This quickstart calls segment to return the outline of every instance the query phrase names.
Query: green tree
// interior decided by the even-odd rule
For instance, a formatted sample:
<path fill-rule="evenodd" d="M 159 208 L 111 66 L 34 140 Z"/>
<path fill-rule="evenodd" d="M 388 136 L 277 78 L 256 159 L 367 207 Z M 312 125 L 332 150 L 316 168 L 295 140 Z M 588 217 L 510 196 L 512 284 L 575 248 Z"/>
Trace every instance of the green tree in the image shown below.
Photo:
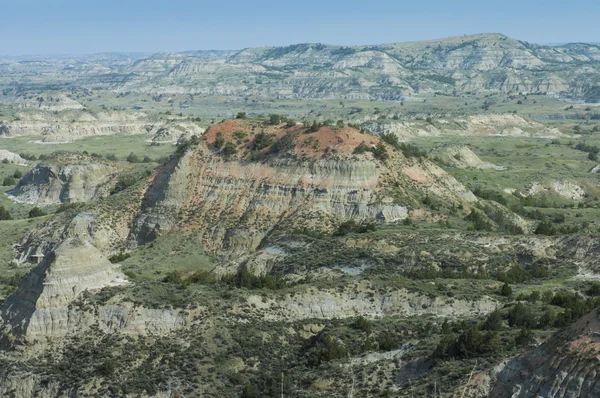
<path fill-rule="evenodd" d="M 136 178 L 132 176 L 120 176 L 114 188 L 111 190 L 111 194 L 114 194 L 124 190 L 125 189 L 133 185 L 137 182 Z"/>
<path fill-rule="evenodd" d="M 215 137 L 214 146 L 219 149 L 222 148 L 225 143 L 225 140 L 221 132 L 218 132 Z"/>
<path fill-rule="evenodd" d="M 369 334 L 372 330 L 372 322 L 364 317 L 360 316 L 352 323 L 352 327 L 356 329 L 361 330 Z"/>
<path fill-rule="evenodd" d="M 253 149 L 259 151 L 265 148 L 274 144 L 277 137 L 273 134 L 268 134 L 263 132 L 259 132 L 261 133 L 256 134 L 253 141 Z"/>
<path fill-rule="evenodd" d="M 313 123 L 310 128 L 310 132 L 315 132 L 319 131 L 319 130 L 321 126 L 315 121 L 313 121 Z"/>
<path fill-rule="evenodd" d="M 280 124 L 282 120 L 282 116 L 277 114 L 271 114 L 269 118 L 269 123 L 272 125 L 278 125 Z"/>
<path fill-rule="evenodd" d="M 0 220 L 12 220 L 12 217 L 9 211 L 2 205 L 0 205 Z"/>
<path fill-rule="evenodd" d="M 11 186 L 16 184 L 16 182 L 15 178 L 11 176 L 8 176 L 4 178 L 3 182 L 3 186 Z"/>
<path fill-rule="evenodd" d="M 513 296 L 512 295 L 512 289 L 507 282 L 505 282 L 501 289 L 501 295 L 507 297 Z"/>
<path fill-rule="evenodd" d="M 508 312 L 508 323 L 511 328 L 515 326 L 528 328 L 535 327 L 536 323 L 535 321 L 535 317 L 531 309 L 522 303 L 518 303 Z"/>
<path fill-rule="evenodd" d="M 515 345 L 516 345 L 520 347 L 530 345 L 534 340 L 533 334 L 531 330 L 527 329 L 521 329 L 519 334 L 515 338 Z"/>
<path fill-rule="evenodd" d="M 372 149 L 373 154 L 376 159 L 383 161 L 387 160 L 389 157 L 386 146 L 384 145 L 382 141 L 380 141 L 376 146 L 376 147 Z"/>
<path fill-rule="evenodd" d="M 236 116 L 236 119 L 245 119 L 247 114 L 246 112 L 238 112 Z"/>
<path fill-rule="evenodd" d="M 128 155 L 127 160 L 127 162 L 132 163 L 139 163 L 139 159 L 137 155 L 136 155 L 132 152 Z"/>
<path fill-rule="evenodd" d="M 226 156 L 230 156 L 235 154 L 238 152 L 235 144 L 231 142 L 227 142 L 224 146 L 222 150 L 223 152 Z"/>
<path fill-rule="evenodd" d="M 499 310 L 495 310 L 488 315 L 482 326 L 483 331 L 484 330 L 493 331 L 498 331 L 502 329 L 502 317 Z"/>
<path fill-rule="evenodd" d="M 255 385 L 251 384 L 244 386 L 243 390 L 242 391 L 241 398 L 258 398 L 262 395 L 261 394 L 259 390 Z"/>
<path fill-rule="evenodd" d="M 34 218 L 44 216 L 47 214 L 45 211 L 36 206 L 30 210 L 28 214 L 29 218 Z"/>
<path fill-rule="evenodd" d="M 13 174 L 13 176 L 15 179 L 19 179 L 23 177 L 23 172 L 19 170 L 15 170 Z"/>
<path fill-rule="evenodd" d="M 357 154 L 361 154 L 370 151 L 370 147 L 363 141 L 354 149 L 353 153 Z"/>

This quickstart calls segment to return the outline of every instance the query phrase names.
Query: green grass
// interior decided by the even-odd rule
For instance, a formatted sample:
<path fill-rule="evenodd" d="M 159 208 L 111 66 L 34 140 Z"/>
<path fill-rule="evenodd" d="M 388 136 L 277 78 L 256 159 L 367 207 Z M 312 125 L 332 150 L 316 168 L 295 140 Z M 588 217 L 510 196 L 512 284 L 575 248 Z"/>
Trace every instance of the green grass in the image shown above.
<path fill-rule="evenodd" d="M 156 240 L 130 253 L 131 257 L 121 263 L 124 271 L 131 275 L 135 275 L 135 279 L 141 279 L 162 280 L 168 273 L 173 272 L 190 273 L 198 271 L 210 271 L 213 267 L 211 258 L 203 252 L 202 245 L 197 236 L 174 231 L 160 237 Z"/>
<path fill-rule="evenodd" d="M 27 272 L 30 267 L 29 265 L 17 265 L 12 261 L 15 254 L 14 245 L 20 242 L 27 232 L 38 225 L 42 218 L 35 219 L 26 219 L 6 221 L 0 221 L 0 300 L 2 300 L 17 287 L 21 277 Z"/>
<path fill-rule="evenodd" d="M 97 153 L 105 156 L 109 154 L 113 154 L 120 160 L 125 160 L 131 152 L 135 153 L 141 160 L 146 155 L 155 160 L 168 156 L 175 150 L 175 146 L 166 144 L 154 146 L 147 142 L 148 136 L 144 135 L 106 135 L 102 136 L 95 136 L 83 138 L 69 143 L 51 144 L 37 143 L 42 137 L 29 136 L 0 139 L 0 148 L 8 150 L 15 153 L 22 153 L 33 154 L 38 157 L 42 154 L 50 154 L 57 151 L 81 152 L 85 150 L 89 153 Z"/>
<path fill-rule="evenodd" d="M 441 144 L 448 144 L 469 145 L 473 152 L 483 160 L 508 168 L 504 170 L 484 169 L 469 168 L 465 169 L 443 166 L 448 171 L 466 185 L 477 185 L 487 189 L 501 190 L 506 189 L 515 189 L 523 191 L 527 185 L 533 182 L 542 182 L 561 180 L 568 180 L 584 186 L 591 197 L 585 200 L 590 200 L 600 195 L 596 181 L 596 175 L 587 172 L 598 163 L 587 159 L 587 153 L 577 150 L 573 147 L 568 145 L 570 139 L 559 139 L 560 144 L 553 144 L 551 139 L 510 137 L 429 137 L 413 139 L 413 143 L 427 149 L 431 149 Z M 560 203 L 574 203 L 573 201 L 555 196 Z M 597 142 L 595 138 L 588 141 L 591 145 Z"/>
<path fill-rule="evenodd" d="M 10 211 L 11 214 L 14 219 L 21 218 L 26 218 L 29 211 L 33 206 L 32 205 L 17 203 L 13 202 L 5 193 L 11 189 L 17 184 L 10 186 L 0 186 L 0 204 Z M 24 174 L 29 171 L 30 167 L 11 164 L 0 163 L 0 185 L 6 176 L 12 176 L 16 169 Z M 19 179 L 15 179 L 17 183 Z"/>

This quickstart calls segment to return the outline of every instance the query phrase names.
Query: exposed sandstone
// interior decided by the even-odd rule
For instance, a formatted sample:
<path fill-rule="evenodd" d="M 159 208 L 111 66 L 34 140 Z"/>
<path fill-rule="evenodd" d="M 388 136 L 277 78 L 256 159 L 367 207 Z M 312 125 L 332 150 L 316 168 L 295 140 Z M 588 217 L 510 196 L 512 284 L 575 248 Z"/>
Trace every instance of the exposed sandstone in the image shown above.
<path fill-rule="evenodd" d="M 39 164 L 21 178 L 17 186 L 7 193 L 15 201 L 20 202 L 45 205 L 50 204 L 91 201 L 108 195 L 117 179 L 118 168 L 106 162 L 95 160 L 89 157 L 78 155 L 64 155 L 68 158 L 57 159 L 46 161 Z"/>

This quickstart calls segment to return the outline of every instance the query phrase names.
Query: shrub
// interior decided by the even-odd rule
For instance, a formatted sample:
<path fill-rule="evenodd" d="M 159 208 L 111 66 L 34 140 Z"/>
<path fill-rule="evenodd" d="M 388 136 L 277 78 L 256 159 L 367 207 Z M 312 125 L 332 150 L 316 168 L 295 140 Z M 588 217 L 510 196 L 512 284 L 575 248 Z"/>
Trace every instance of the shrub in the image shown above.
<path fill-rule="evenodd" d="M 232 136 L 237 140 L 241 140 L 247 137 L 248 134 L 246 132 L 242 131 L 235 131 Z"/>
<path fill-rule="evenodd" d="M 218 132 L 216 135 L 214 143 L 214 146 L 219 149 L 220 149 L 224 146 L 225 142 L 225 140 L 222 134 L 223 133 Z"/>
<path fill-rule="evenodd" d="M 270 274 L 259 276 L 253 274 L 245 268 L 242 268 L 237 274 L 233 275 L 224 276 L 221 280 L 226 283 L 240 288 L 257 289 L 264 288 L 273 290 L 280 289 L 286 286 L 285 280 L 271 276 Z"/>
<path fill-rule="evenodd" d="M 14 177 L 10 176 L 6 177 L 5 177 L 3 181 L 3 186 L 11 186 L 16 184 L 16 181 Z"/>
<path fill-rule="evenodd" d="M 129 187 L 133 185 L 137 182 L 137 179 L 133 176 L 120 176 L 115 186 L 111 191 L 111 194 L 115 194 L 124 190 Z"/>
<path fill-rule="evenodd" d="M 56 208 L 55 214 L 58 214 L 66 211 L 71 209 L 75 209 L 81 206 L 83 204 L 79 203 L 61 203 L 57 209 Z"/>
<path fill-rule="evenodd" d="M 484 332 L 472 327 L 462 332 L 457 339 L 448 334 L 440 341 L 433 354 L 433 358 L 472 358 L 490 354 L 497 349 L 497 337 L 495 332 Z"/>
<path fill-rule="evenodd" d="M 350 233 L 364 233 L 374 231 L 377 229 L 374 223 L 368 223 L 364 222 L 360 224 L 353 220 L 348 220 L 348 221 L 341 223 L 338 227 L 333 236 L 344 236 Z"/>
<path fill-rule="evenodd" d="M 28 216 L 30 218 L 34 218 L 44 216 L 47 214 L 45 211 L 36 206 L 29 211 Z"/>
<path fill-rule="evenodd" d="M 590 296 L 600 296 L 600 283 L 598 282 L 594 282 L 586 289 L 585 293 Z"/>
<path fill-rule="evenodd" d="M 128 253 L 122 252 L 119 253 L 114 255 L 108 258 L 111 263 L 118 263 L 124 261 L 132 256 Z"/>
<path fill-rule="evenodd" d="M 227 142 L 224 146 L 222 150 L 223 152 L 226 156 L 230 156 L 235 154 L 238 152 L 237 148 L 235 144 L 231 142 Z"/>
<path fill-rule="evenodd" d="M 310 128 L 309 131 L 312 132 L 316 132 L 320 130 L 321 125 L 315 121 L 313 121 L 313 123 Z"/>
<path fill-rule="evenodd" d="M 106 155 L 106 159 L 112 161 L 117 161 L 117 159 L 116 155 L 111 153 L 111 154 Z"/>
<path fill-rule="evenodd" d="M 501 272 L 497 274 L 497 279 L 502 282 L 509 283 L 522 283 L 528 280 L 532 279 L 532 275 L 526 270 L 522 267 L 517 264 L 512 266 L 507 272 Z"/>
<path fill-rule="evenodd" d="M 483 231 L 494 231 L 495 227 L 494 223 L 481 211 L 477 209 L 473 208 L 470 214 L 464 218 L 465 220 L 472 221 L 474 230 Z"/>
<path fill-rule="evenodd" d="M 507 282 L 505 282 L 501 289 L 501 295 L 507 297 L 511 297 L 512 295 L 512 289 Z"/>
<path fill-rule="evenodd" d="M 148 163 L 152 162 L 152 160 L 149 156 L 145 155 L 142 161 L 144 163 Z"/>
<path fill-rule="evenodd" d="M 137 155 L 135 155 L 132 151 L 128 156 L 126 160 L 130 163 L 139 163 L 139 159 Z"/>
<path fill-rule="evenodd" d="M 245 119 L 247 115 L 247 113 L 245 112 L 238 112 L 236 116 L 236 119 Z"/>
<path fill-rule="evenodd" d="M 37 160 L 37 157 L 35 155 L 31 154 L 24 153 L 20 153 L 19 156 L 24 159 L 26 160 L 33 161 Z"/>
<path fill-rule="evenodd" d="M 294 149 L 296 143 L 297 135 L 292 133 L 288 133 L 280 138 L 271 148 L 273 152 L 287 152 Z"/>
<path fill-rule="evenodd" d="M 0 221 L 3 220 L 12 220 L 12 216 L 8 210 L 2 205 L 0 205 Z"/>
<path fill-rule="evenodd" d="M 354 149 L 353 153 L 358 154 L 366 153 L 367 152 L 371 150 L 371 148 L 363 141 Z"/>
<path fill-rule="evenodd" d="M 532 328 L 536 326 L 536 322 L 535 317 L 533 313 L 529 307 L 522 303 L 518 303 L 508 312 L 508 323 L 510 327 L 518 326 L 519 327 Z"/>
<path fill-rule="evenodd" d="M 268 134 L 263 132 L 259 132 L 261 133 L 256 134 L 253 141 L 253 149 L 257 151 L 259 151 L 265 148 L 274 144 L 276 138 L 275 134 Z"/>
<path fill-rule="evenodd" d="M 282 116 L 277 114 L 271 114 L 269 117 L 269 123 L 272 125 L 277 125 L 281 123 L 282 121 Z"/>
<path fill-rule="evenodd" d="M 362 316 L 357 317 L 351 326 L 355 329 L 356 329 L 369 333 L 372 331 L 372 322 Z"/>
<path fill-rule="evenodd" d="M 347 357 L 348 353 L 345 347 L 337 338 L 320 333 L 322 334 L 315 336 L 312 347 L 307 351 L 307 361 L 309 366 L 316 367 L 322 363 L 337 359 L 342 359 Z"/>
<path fill-rule="evenodd" d="M 376 147 L 371 149 L 375 158 L 379 160 L 384 161 L 388 159 L 389 157 L 387 150 L 385 146 L 381 140 L 377 145 Z"/>
<path fill-rule="evenodd" d="M 23 172 L 19 170 L 15 170 L 13 174 L 13 176 L 15 179 L 19 179 L 23 177 Z"/>
<path fill-rule="evenodd" d="M 530 345 L 534 340 L 533 333 L 528 329 L 521 329 L 519 334 L 515 338 L 515 345 L 520 347 Z"/>
<path fill-rule="evenodd" d="M 391 333 L 387 332 L 383 332 L 381 333 L 380 333 L 377 340 L 379 346 L 379 350 L 384 351 L 390 351 L 395 349 L 398 348 L 399 343 L 398 341 Z"/>
<path fill-rule="evenodd" d="M 400 148 L 400 143 L 398 138 L 395 134 L 391 133 L 387 133 L 389 134 L 382 134 L 380 138 L 385 142 L 392 146 L 393 148 L 398 149 Z"/>
<path fill-rule="evenodd" d="M 255 385 L 251 384 L 245 386 L 244 387 L 241 394 L 241 398 L 257 398 L 261 397 L 261 394 L 259 390 Z"/>
<path fill-rule="evenodd" d="M 482 326 L 482 330 L 493 331 L 498 331 L 502 329 L 502 317 L 499 310 L 495 310 L 488 315 Z"/>

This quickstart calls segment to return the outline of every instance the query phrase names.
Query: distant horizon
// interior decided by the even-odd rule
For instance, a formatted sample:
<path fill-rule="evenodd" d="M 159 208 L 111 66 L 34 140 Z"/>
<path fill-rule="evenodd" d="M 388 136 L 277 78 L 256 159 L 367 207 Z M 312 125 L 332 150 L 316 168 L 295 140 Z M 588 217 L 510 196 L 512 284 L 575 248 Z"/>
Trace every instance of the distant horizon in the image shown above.
<path fill-rule="evenodd" d="M 514 40 L 526 42 L 537 45 L 554 47 L 572 44 L 577 44 L 600 45 L 600 42 L 586 41 L 576 41 L 554 42 L 543 43 L 531 42 L 514 37 L 509 36 L 499 32 L 481 32 L 471 34 L 457 35 L 419 40 L 395 41 L 386 41 L 378 43 L 352 44 L 346 44 L 326 43 L 321 41 L 292 43 L 279 45 L 269 45 L 234 48 L 211 48 L 203 49 L 199 48 L 193 49 L 175 50 L 141 51 L 132 50 L 117 51 L 113 50 L 83 53 L 42 53 L 4 54 L 0 53 L 0 58 L 10 58 L 8 59 L 39 57 L 64 58 L 75 57 L 82 57 L 106 54 L 125 55 L 136 56 L 140 58 L 160 53 L 170 53 L 179 54 L 189 52 L 210 52 L 212 51 L 225 52 L 231 51 L 238 52 L 246 49 L 272 47 L 283 47 L 304 44 L 322 44 L 330 46 L 359 47 L 363 46 L 418 42 L 445 40 L 452 38 L 499 34 Z"/>
<path fill-rule="evenodd" d="M 560 1 L 556 0 L 506 0 L 501 5 L 477 0 L 459 0 L 452 2 L 432 0 L 427 3 L 374 0 L 367 2 L 356 0 L 305 0 L 301 2 L 284 2 L 275 4 L 270 0 L 203 2 L 188 0 L 125 0 L 105 0 L 101 2 L 84 2 L 77 0 L 28 0 L 17 2 L 5 2 L 0 18 L 0 32 L 4 38 L 0 43 L 0 55 L 14 56 L 68 54 L 79 55 L 111 52 L 120 53 L 148 53 L 193 51 L 199 49 L 238 49 L 289 45 L 293 43 L 334 43 L 342 46 L 421 41 L 484 32 L 501 32 L 507 36 L 532 43 L 600 43 L 600 2 L 589 0 Z"/>

